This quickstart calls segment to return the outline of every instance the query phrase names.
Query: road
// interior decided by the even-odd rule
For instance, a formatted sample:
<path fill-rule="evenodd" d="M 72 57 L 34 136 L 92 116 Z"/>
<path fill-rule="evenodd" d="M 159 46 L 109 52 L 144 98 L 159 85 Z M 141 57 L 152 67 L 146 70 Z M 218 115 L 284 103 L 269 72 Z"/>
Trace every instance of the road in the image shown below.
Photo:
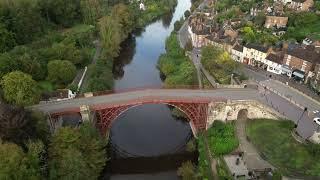
<path fill-rule="evenodd" d="M 249 77 L 249 78 L 254 80 L 261 84 L 263 84 L 285 96 L 285 97 L 294 101 L 301 105 L 301 106 L 306 107 L 310 110 L 309 113 L 305 113 L 302 117 L 301 121 L 299 123 L 297 130 L 300 135 L 304 138 L 311 136 L 313 131 L 315 131 L 320 127 L 313 122 L 314 113 L 313 115 L 312 112 L 314 110 L 320 110 L 320 105 L 313 100 L 308 97 L 289 87 L 284 84 L 270 78 L 267 73 L 263 73 L 244 67 L 243 70 Z M 284 98 L 279 96 L 272 92 L 268 91 L 265 95 L 266 101 L 270 106 L 274 106 L 274 108 L 278 108 L 280 112 L 286 116 L 289 119 L 297 123 L 299 118 L 302 114 L 303 110 L 290 102 Z"/>

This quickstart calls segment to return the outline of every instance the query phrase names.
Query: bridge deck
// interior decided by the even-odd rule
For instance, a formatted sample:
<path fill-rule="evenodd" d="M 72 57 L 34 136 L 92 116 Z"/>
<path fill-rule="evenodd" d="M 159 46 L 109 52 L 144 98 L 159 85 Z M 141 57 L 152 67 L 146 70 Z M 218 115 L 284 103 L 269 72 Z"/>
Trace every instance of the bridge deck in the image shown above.
<path fill-rule="evenodd" d="M 194 102 L 225 101 L 226 99 L 235 100 L 258 100 L 258 91 L 253 89 L 226 89 L 204 90 L 198 90 L 176 89 L 149 89 L 145 90 L 141 90 L 130 92 L 97 96 L 85 98 L 80 98 L 56 102 L 50 102 L 36 105 L 29 107 L 32 109 L 39 110 L 48 113 L 54 113 L 71 110 L 78 111 L 81 105 L 88 105 L 92 107 L 97 107 L 101 106 L 108 107 L 131 103 L 143 102 L 145 103 L 147 102 L 151 104 L 154 103 L 159 103 L 171 100 L 186 102 Z"/>

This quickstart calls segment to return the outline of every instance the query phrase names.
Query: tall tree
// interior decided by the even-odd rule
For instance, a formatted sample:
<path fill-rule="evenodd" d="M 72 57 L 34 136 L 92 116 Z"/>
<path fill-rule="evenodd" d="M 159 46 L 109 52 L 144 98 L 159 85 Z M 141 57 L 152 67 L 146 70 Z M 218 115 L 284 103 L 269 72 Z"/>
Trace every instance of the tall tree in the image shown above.
<path fill-rule="evenodd" d="M 22 72 L 18 71 L 14 71 L 10 73 L 9 73 L 3 77 L 1 83 L 4 94 L 4 98 L 10 103 L 11 103 L 22 106 L 29 105 L 36 103 L 39 101 L 39 94 L 36 81 L 33 80 L 31 76 Z"/>
<path fill-rule="evenodd" d="M 6 52 L 7 51 L 11 49 L 16 45 L 16 41 L 14 35 L 15 34 L 11 32 L 6 29 L 5 25 L 0 23 L 0 53 Z"/>
<path fill-rule="evenodd" d="M 69 27 L 75 23 L 75 22 L 80 20 L 80 15 L 81 17 L 80 10 L 80 1 L 78 0 L 67 0 L 69 1 L 61 0 L 48 0 L 47 6 L 48 4 L 49 8 L 49 16 L 51 20 L 57 24 L 64 25 L 62 26 Z"/>
<path fill-rule="evenodd" d="M 114 17 L 110 16 L 103 16 L 99 21 L 100 35 L 102 42 L 103 48 L 104 46 L 104 51 L 107 56 L 115 57 L 119 55 L 121 40 L 121 27 L 118 21 Z"/>
<path fill-rule="evenodd" d="M 81 0 L 80 2 L 81 12 L 84 23 L 89 24 L 90 24 L 94 25 L 96 22 L 96 20 L 102 16 L 103 9 L 103 5 L 101 0 Z"/>
<path fill-rule="evenodd" d="M 48 77 L 47 77 L 51 82 L 60 84 L 65 85 L 69 83 L 73 80 L 76 75 L 76 68 L 70 61 L 66 60 L 53 60 L 48 63 Z"/>
<path fill-rule="evenodd" d="M 75 129 L 67 127 L 61 129 L 53 136 L 52 141 L 49 148 L 49 159 L 50 179 L 97 179 L 100 173 L 103 168 L 106 161 L 106 156 L 104 148 L 105 140 L 99 137 L 96 128 L 92 124 L 88 124 L 84 123 L 85 124 L 79 128 L 81 129 Z"/>
<path fill-rule="evenodd" d="M 131 13 L 129 7 L 124 4 L 121 3 L 116 5 L 112 8 L 111 16 L 116 19 L 120 25 L 121 35 L 121 40 L 123 40 L 127 38 L 128 34 L 132 31 L 134 22 L 134 19 L 132 15 L 134 13 Z"/>
<path fill-rule="evenodd" d="M 0 139 L 7 141 L 13 142 L 23 147 L 27 147 L 27 143 L 31 140 L 35 140 L 39 139 L 46 144 L 49 138 L 49 131 L 46 117 L 42 113 L 33 111 L 31 112 L 25 111 L 24 109 L 15 107 L 11 105 L 8 105 L 4 103 L 0 103 Z"/>
<path fill-rule="evenodd" d="M 17 180 L 21 179 L 32 180 L 38 180 L 43 179 L 41 174 L 40 161 L 39 157 L 43 150 L 43 144 L 40 142 L 30 142 L 28 145 L 28 149 L 25 154 L 22 149 L 18 146 L 12 143 L 5 143 L 0 141 L 0 179 L 10 179 Z"/>
<path fill-rule="evenodd" d="M 18 44 L 24 44 L 29 42 L 44 31 L 45 24 L 43 19 L 41 15 L 41 8 L 38 0 L 16 0 L 12 1 L 4 0 L 0 0 L 0 23 L 4 24 L 8 31 L 14 34 L 15 40 Z"/>

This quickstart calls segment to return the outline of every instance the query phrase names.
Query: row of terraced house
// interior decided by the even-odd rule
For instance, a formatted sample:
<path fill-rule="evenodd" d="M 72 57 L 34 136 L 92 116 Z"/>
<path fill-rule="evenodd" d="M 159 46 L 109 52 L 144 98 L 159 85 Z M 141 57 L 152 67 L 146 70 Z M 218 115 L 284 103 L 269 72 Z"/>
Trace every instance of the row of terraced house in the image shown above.
<path fill-rule="evenodd" d="M 230 53 L 231 57 L 236 61 L 252 66 L 263 69 L 272 73 L 286 75 L 291 78 L 292 77 L 299 81 L 307 83 L 309 82 L 316 88 L 320 87 L 320 41 L 313 40 L 310 38 L 306 38 L 301 44 L 284 42 L 277 47 L 265 46 L 258 44 L 247 44 L 243 45 L 241 39 L 238 34 L 239 31 L 235 28 L 241 23 L 241 19 L 234 19 L 226 21 L 223 25 L 216 23 L 214 19 L 214 14 L 208 13 L 198 13 L 188 18 L 189 24 L 188 29 L 191 40 L 194 47 L 199 48 L 204 46 L 211 45 L 221 48 Z M 277 27 L 282 28 L 286 26 L 288 19 L 287 17 L 268 16 L 264 26 L 267 28 L 276 26 Z"/>

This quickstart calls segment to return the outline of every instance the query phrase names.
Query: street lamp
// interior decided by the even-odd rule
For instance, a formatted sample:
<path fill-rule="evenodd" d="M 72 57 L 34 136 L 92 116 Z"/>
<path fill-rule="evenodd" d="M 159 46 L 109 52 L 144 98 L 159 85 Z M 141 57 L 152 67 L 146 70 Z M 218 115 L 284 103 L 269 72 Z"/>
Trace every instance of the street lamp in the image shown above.
<path fill-rule="evenodd" d="M 300 117 L 297 122 L 296 121 L 295 128 L 297 128 L 298 127 L 299 123 L 302 118 L 304 114 L 308 109 L 307 107 L 304 107 L 304 109 Z"/>

